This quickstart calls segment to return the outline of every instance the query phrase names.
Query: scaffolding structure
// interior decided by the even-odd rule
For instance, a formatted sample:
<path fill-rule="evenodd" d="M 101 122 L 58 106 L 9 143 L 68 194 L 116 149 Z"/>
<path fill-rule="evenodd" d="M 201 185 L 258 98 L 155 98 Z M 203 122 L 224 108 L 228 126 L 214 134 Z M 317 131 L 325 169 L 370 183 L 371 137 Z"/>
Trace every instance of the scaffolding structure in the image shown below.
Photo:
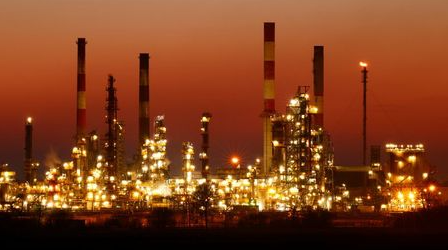
<path fill-rule="evenodd" d="M 324 132 L 323 128 L 319 126 L 313 126 L 312 120 L 315 109 L 310 103 L 310 98 L 308 92 L 309 86 L 299 86 L 297 93 L 289 102 L 287 106 L 285 115 L 276 115 L 271 119 L 273 130 L 273 163 L 272 161 L 274 181 L 278 182 L 277 192 L 281 194 L 282 199 L 277 206 L 282 209 L 301 210 L 305 209 L 328 208 L 331 204 L 331 197 L 333 157 L 332 145 L 328 134 Z"/>
<path fill-rule="evenodd" d="M 106 90 L 107 91 L 106 108 L 107 113 L 106 116 L 106 123 L 108 127 L 108 130 L 106 134 L 105 151 L 106 162 L 109 176 L 117 176 L 118 163 L 117 158 L 117 149 L 118 133 L 117 129 L 118 119 L 117 121 L 118 106 L 116 94 L 116 88 L 114 87 L 115 79 L 112 75 L 108 75 L 108 84 Z"/>
<path fill-rule="evenodd" d="M 153 140 L 146 140 L 146 141 L 142 148 L 142 164 L 141 173 L 143 181 L 151 181 L 152 183 L 156 183 L 163 182 L 169 178 L 168 161 L 166 157 L 166 147 L 167 143 L 166 134 L 166 128 L 164 124 L 164 115 L 156 116 L 154 131 Z"/>

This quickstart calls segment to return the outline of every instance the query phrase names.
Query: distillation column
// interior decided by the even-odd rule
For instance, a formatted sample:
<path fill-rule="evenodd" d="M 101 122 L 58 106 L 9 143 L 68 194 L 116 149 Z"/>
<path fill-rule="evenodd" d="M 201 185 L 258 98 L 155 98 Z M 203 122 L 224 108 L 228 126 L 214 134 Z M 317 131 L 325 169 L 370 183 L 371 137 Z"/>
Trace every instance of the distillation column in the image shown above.
<path fill-rule="evenodd" d="M 201 163 L 201 169 L 202 177 L 206 179 L 207 179 L 209 172 L 209 158 L 208 154 L 209 142 L 209 128 L 208 130 L 210 120 L 211 118 L 211 114 L 207 112 L 206 112 L 202 114 L 201 122 L 202 126 L 201 129 L 202 141 L 202 145 L 201 147 L 202 151 L 199 155 L 199 156 Z"/>
<path fill-rule="evenodd" d="M 117 159 L 117 145 L 118 147 L 117 138 L 117 123 L 118 125 L 117 116 L 118 106 L 117 104 L 116 89 L 114 86 L 115 78 L 111 75 L 108 76 L 107 97 L 107 104 L 106 109 L 107 113 L 106 118 L 106 122 L 108 126 L 108 131 L 106 135 L 106 142 L 105 146 L 106 154 L 106 161 L 108 165 L 108 176 L 116 176 L 118 168 Z"/>

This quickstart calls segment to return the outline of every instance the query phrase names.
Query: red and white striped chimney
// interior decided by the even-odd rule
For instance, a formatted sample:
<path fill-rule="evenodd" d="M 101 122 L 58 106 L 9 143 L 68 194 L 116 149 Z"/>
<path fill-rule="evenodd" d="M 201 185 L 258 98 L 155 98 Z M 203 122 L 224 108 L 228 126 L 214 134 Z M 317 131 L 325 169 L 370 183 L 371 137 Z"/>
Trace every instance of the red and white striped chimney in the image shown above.
<path fill-rule="evenodd" d="M 150 94 L 149 91 L 149 58 L 150 58 L 148 53 L 140 53 L 139 58 L 139 145 L 140 147 L 144 144 L 146 140 L 150 138 L 150 119 L 149 112 L 150 108 L 149 99 Z"/>
<path fill-rule="evenodd" d="M 275 91 L 274 87 L 275 75 L 275 23 L 271 22 L 265 22 L 264 25 L 264 112 L 271 114 L 275 114 Z"/>
<path fill-rule="evenodd" d="M 313 70 L 313 74 L 314 92 L 315 104 L 317 108 L 317 112 L 314 116 L 314 125 L 317 127 L 323 128 L 324 122 L 324 46 L 314 46 Z"/>
<path fill-rule="evenodd" d="M 275 88 L 274 90 L 275 82 L 275 22 L 264 22 L 264 79 L 263 86 L 264 108 L 262 116 L 263 118 L 263 163 L 262 174 L 266 175 L 269 174 L 272 168 L 272 128 L 271 117 L 275 112 Z"/>
<path fill-rule="evenodd" d="M 77 124 L 76 137 L 78 141 L 82 139 L 86 134 L 86 94 L 85 96 L 86 88 L 86 80 L 85 67 L 86 63 L 85 58 L 85 48 L 86 42 L 85 38 L 78 38 L 77 42 L 78 48 L 78 56 L 77 79 Z"/>

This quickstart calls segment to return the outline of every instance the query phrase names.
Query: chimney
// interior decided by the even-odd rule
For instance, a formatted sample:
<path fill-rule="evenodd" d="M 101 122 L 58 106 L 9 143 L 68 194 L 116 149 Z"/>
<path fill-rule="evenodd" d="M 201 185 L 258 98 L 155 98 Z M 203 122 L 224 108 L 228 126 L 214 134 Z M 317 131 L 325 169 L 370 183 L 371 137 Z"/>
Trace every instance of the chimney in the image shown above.
<path fill-rule="evenodd" d="M 86 42 L 85 38 L 78 38 L 77 44 L 78 46 L 78 58 L 77 81 L 77 124 L 76 137 L 78 144 L 85 135 L 86 131 L 86 97 L 85 93 L 86 89 L 85 60 L 85 48 Z"/>
<path fill-rule="evenodd" d="M 274 91 L 275 81 L 275 22 L 265 22 L 264 25 L 264 81 L 263 86 L 264 108 L 262 115 L 263 121 L 263 163 L 262 174 L 267 175 L 271 171 L 272 165 L 272 128 L 271 117 L 275 112 L 275 89 Z"/>
<path fill-rule="evenodd" d="M 150 129 L 149 106 L 149 53 L 141 53 L 139 57 L 140 62 L 139 79 L 139 148 L 144 144 L 146 140 L 150 138 Z"/>
<path fill-rule="evenodd" d="M 366 166 L 367 162 L 367 98 L 366 94 L 367 90 L 367 76 L 368 72 L 367 68 L 368 64 L 364 62 L 360 62 L 360 66 L 362 67 L 362 73 L 363 93 L 363 165 Z"/>
<path fill-rule="evenodd" d="M 264 23 L 264 112 L 271 114 L 275 114 L 275 91 L 274 87 L 275 77 L 275 23 L 269 22 Z"/>
<path fill-rule="evenodd" d="M 32 136 L 33 131 L 32 118 L 28 117 L 25 124 L 25 158 L 24 163 L 25 169 L 25 181 L 29 183 L 31 185 L 35 183 L 37 177 L 37 173 L 36 169 L 37 165 L 34 164 L 32 158 L 32 142 L 33 134 Z"/>
<path fill-rule="evenodd" d="M 317 127 L 323 128 L 324 124 L 324 46 L 314 46 L 313 72 L 314 80 L 314 92 L 315 104 L 317 108 L 317 112 L 314 116 L 314 125 Z"/>

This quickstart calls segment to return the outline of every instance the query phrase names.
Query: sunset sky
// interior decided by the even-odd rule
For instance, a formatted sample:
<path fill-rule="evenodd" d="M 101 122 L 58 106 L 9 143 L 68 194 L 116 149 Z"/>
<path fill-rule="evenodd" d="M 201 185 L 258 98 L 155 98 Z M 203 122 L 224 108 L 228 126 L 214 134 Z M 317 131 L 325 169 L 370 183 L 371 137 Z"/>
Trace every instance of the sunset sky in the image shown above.
<path fill-rule="evenodd" d="M 200 116 L 204 110 L 214 114 L 210 126 L 210 156 L 213 167 L 226 165 L 230 155 L 240 154 L 244 163 L 250 163 L 262 153 L 262 125 L 260 115 L 262 110 L 263 58 L 263 21 L 276 21 L 276 108 L 283 113 L 287 99 L 293 96 L 298 85 L 312 85 L 312 58 L 314 45 L 325 45 L 325 126 L 332 136 L 335 149 L 335 165 L 360 165 L 362 158 L 362 88 L 359 61 L 366 60 L 369 64 L 368 101 L 368 144 L 383 144 L 387 142 L 426 144 L 428 162 L 437 167 L 439 179 L 448 179 L 448 47 L 448 0 L 278 0 L 274 1 L 250 0 L 167 0 L 153 1 L 111 0 L 59 1 L 11 0 L 0 2 L 0 114 L 0 162 L 7 162 L 23 177 L 24 122 L 27 116 L 34 117 L 34 157 L 43 163 L 52 149 L 64 160 L 69 160 L 69 153 L 74 144 L 76 105 L 76 38 L 87 38 L 87 121 L 89 131 L 95 129 L 102 135 L 106 134 L 105 109 L 107 74 L 112 73 L 116 79 L 120 120 L 125 121 L 127 153 L 130 158 L 137 150 L 138 114 L 138 53 L 150 53 L 150 116 L 165 114 L 169 142 L 168 155 L 176 173 L 180 172 L 181 146 L 182 141 L 192 141 L 198 153 L 200 149 Z"/>

